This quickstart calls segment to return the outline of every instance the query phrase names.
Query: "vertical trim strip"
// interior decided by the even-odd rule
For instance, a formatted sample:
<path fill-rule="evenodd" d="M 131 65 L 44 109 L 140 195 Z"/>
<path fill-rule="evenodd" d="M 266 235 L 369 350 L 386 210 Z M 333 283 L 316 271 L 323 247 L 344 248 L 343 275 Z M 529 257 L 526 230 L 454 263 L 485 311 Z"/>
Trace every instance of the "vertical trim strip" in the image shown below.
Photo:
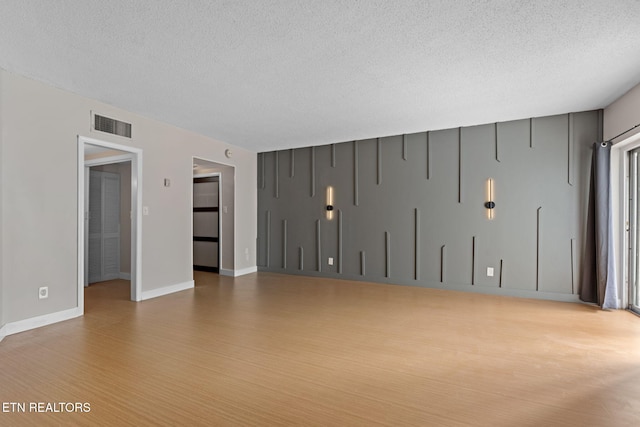
<path fill-rule="evenodd" d="M 385 277 L 389 278 L 391 270 L 390 269 L 390 233 L 386 231 L 385 232 Z"/>
<path fill-rule="evenodd" d="M 431 174 L 430 176 L 431 169 L 430 148 L 430 133 L 428 130 L 426 133 L 426 178 L 430 180 Z"/>
<path fill-rule="evenodd" d="M 571 276 L 572 294 L 575 294 L 575 281 L 574 260 L 574 240 L 572 237 L 570 240 L 570 247 L 571 253 L 570 251 L 571 261 Z"/>
<path fill-rule="evenodd" d="M 342 275 L 343 269 L 343 262 L 342 258 L 343 248 L 343 218 L 342 211 L 338 208 L 338 244 L 337 253 L 338 273 Z"/>
<path fill-rule="evenodd" d="M 266 212 L 266 219 L 267 223 L 266 230 L 266 267 L 270 267 L 270 251 L 271 229 L 271 213 L 268 209 Z"/>
<path fill-rule="evenodd" d="M 574 117 L 573 113 L 568 113 L 568 139 L 567 143 L 568 147 L 567 146 L 568 160 L 568 184 L 573 187 L 573 168 L 574 146 Z"/>
<path fill-rule="evenodd" d="M 310 192 L 310 196 L 313 197 L 315 196 L 316 183 L 315 180 L 316 179 L 315 174 L 316 176 L 315 167 L 315 147 L 311 146 L 311 150 L 310 163 L 311 161 L 310 170 L 310 180 L 311 184 Z"/>
<path fill-rule="evenodd" d="M 540 263 L 540 240 L 541 218 L 541 211 L 542 207 L 538 207 L 537 212 L 536 237 L 536 291 L 540 290 L 539 289 Z"/>
<path fill-rule="evenodd" d="M 472 246 L 471 267 L 471 285 L 475 285 L 475 264 L 476 240 L 476 236 L 472 236 Z"/>
<path fill-rule="evenodd" d="M 283 238 L 282 247 L 282 268 L 285 269 L 287 268 L 287 220 L 282 220 L 282 228 L 283 226 L 282 233 L 282 240 Z"/>
<path fill-rule="evenodd" d="M 534 147 L 533 143 L 534 139 L 534 118 L 530 118 L 529 121 L 529 147 L 532 148 Z"/>
<path fill-rule="evenodd" d="M 258 188 L 261 189 L 265 189 L 265 157 L 266 153 L 260 153 L 258 154 L 259 158 L 258 164 L 260 169 L 259 176 L 259 181 Z"/>
<path fill-rule="evenodd" d="M 499 149 L 498 129 L 498 124 L 497 121 L 494 125 L 495 141 L 495 160 L 499 162 L 500 162 Z"/>
<path fill-rule="evenodd" d="M 597 131 L 598 137 L 598 141 L 603 141 L 604 138 L 603 133 L 603 124 L 604 112 L 603 108 L 598 110 Z"/>
<path fill-rule="evenodd" d="M 380 185 L 382 180 L 382 162 L 381 143 L 380 138 L 377 138 L 377 184 Z"/>
<path fill-rule="evenodd" d="M 321 224 L 319 219 L 317 220 L 316 221 L 316 255 L 317 267 L 317 271 L 320 272 L 322 271 L 322 264 L 321 243 Z"/>
<path fill-rule="evenodd" d="M 419 281 L 420 277 L 420 261 L 421 257 L 420 252 L 420 234 L 421 236 L 420 227 L 420 212 L 418 208 L 414 208 L 414 232 L 415 230 L 414 239 L 414 279 Z"/>
<path fill-rule="evenodd" d="M 445 279 L 446 263 L 445 264 L 446 258 L 446 245 L 442 245 L 441 247 L 440 266 L 440 283 L 444 283 Z"/>
<path fill-rule="evenodd" d="M 501 289 L 503 282 L 503 273 L 504 263 L 502 258 L 500 261 L 499 282 L 499 286 Z"/>
<path fill-rule="evenodd" d="M 358 141 L 353 140 L 353 150 L 354 162 L 353 169 L 354 173 L 353 177 L 354 193 L 354 205 L 357 206 L 359 205 L 359 158 Z"/>
<path fill-rule="evenodd" d="M 408 135 L 404 134 L 402 136 L 402 156 L 403 160 L 407 161 L 407 154 L 408 154 L 407 150 L 408 150 L 407 146 L 407 142 L 406 138 L 407 136 Z"/>
<path fill-rule="evenodd" d="M 331 167 L 335 168 L 336 166 L 336 149 L 335 144 L 331 144 Z"/>
<path fill-rule="evenodd" d="M 275 161 L 274 159 L 275 165 L 275 187 L 274 192 L 275 198 L 279 198 L 279 153 L 277 150 L 275 153 Z"/>
<path fill-rule="evenodd" d="M 366 272 L 366 262 L 365 253 L 364 251 L 360 251 L 360 259 L 361 275 L 364 276 L 365 276 Z"/>
<path fill-rule="evenodd" d="M 301 272 L 304 268 L 304 252 L 303 247 L 299 247 L 299 269 Z"/>
<path fill-rule="evenodd" d="M 295 151 L 294 149 L 290 149 L 290 171 L 289 175 L 291 178 L 294 177 L 295 173 Z"/>
<path fill-rule="evenodd" d="M 461 130 L 461 126 L 458 129 L 458 203 L 462 203 L 462 145 Z"/>

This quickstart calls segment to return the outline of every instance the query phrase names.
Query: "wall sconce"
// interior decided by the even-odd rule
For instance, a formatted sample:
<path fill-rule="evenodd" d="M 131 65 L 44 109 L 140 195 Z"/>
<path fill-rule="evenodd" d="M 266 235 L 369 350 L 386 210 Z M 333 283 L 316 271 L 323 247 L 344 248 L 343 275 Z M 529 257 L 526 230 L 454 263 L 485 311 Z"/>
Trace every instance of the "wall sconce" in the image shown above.
<path fill-rule="evenodd" d="M 490 221 L 494 219 L 494 209 L 496 205 L 494 201 L 494 182 L 493 178 L 488 178 L 486 184 L 486 201 L 484 205 L 487 210 L 487 217 Z"/>
<path fill-rule="evenodd" d="M 333 213 L 334 205 L 333 207 L 334 199 L 334 194 L 333 188 L 332 186 L 328 186 L 326 192 L 326 216 L 328 220 L 332 220 L 333 218 Z"/>

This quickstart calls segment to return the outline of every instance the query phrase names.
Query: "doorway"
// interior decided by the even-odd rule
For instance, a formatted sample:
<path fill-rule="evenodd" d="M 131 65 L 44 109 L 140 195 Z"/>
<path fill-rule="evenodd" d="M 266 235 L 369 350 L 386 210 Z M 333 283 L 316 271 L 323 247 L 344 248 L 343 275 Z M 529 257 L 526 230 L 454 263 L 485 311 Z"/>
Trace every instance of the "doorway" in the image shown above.
<path fill-rule="evenodd" d="M 189 208 L 192 213 L 192 225 L 190 239 L 193 239 L 192 262 L 194 270 L 200 270 L 216 272 L 222 275 L 233 276 L 235 272 L 234 244 L 235 200 L 235 167 L 195 157 L 192 160 L 192 175 L 193 179 L 191 204 Z"/>
<path fill-rule="evenodd" d="M 220 174 L 216 172 L 213 176 L 193 178 L 193 270 L 206 271 L 219 273 L 220 260 L 219 262 L 220 232 L 219 209 L 221 196 L 220 191 Z"/>
<path fill-rule="evenodd" d="M 130 227 L 126 227 L 129 215 L 130 207 L 126 197 L 121 197 L 121 187 L 130 181 L 130 163 L 126 162 L 89 167 L 89 195 L 85 201 L 87 216 L 87 232 L 85 236 L 86 247 L 86 285 L 120 278 L 124 274 L 130 274 L 128 263 L 122 260 L 121 255 L 126 258 L 126 247 L 130 245 Z M 121 168 L 127 168 L 129 173 L 120 173 Z"/>
<path fill-rule="evenodd" d="M 130 265 L 130 300 L 135 301 L 141 301 L 141 225 L 142 197 L 141 185 L 142 181 L 142 150 L 122 145 L 79 136 L 78 141 L 78 287 L 78 306 L 84 313 L 84 286 L 89 283 L 89 274 L 90 270 L 87 266 L 89 259 L 89 239 L 97 223 L 93 221 L 94 228 L 90 230 L 90 217 L 88 208 L 89 204 L 91 180 L 90 168 L 100 165 L 111 165 L 127 163 L 130 168 L 128 179 L 130 179 L 130 211 L 129 218 L 120 219 L 120 223 L 127 221 L 130 225 L 129 261 Z M 114 275 L 116 266 L 112 266 L 107 270 L 108 275 Z M 121 277 L 120 262 L 117 264 L 117 275 Z M 107 185 L 112 191 L 115 183 L 111 181 Z M 113 237 L 113 233 L 109 234 L 114 229 L 109 229 L 107 238 Z M 113 245 L 115 241 L 111 240 L 109 244 Z M 112 210 L 109 215 L 116 215 Z"/>

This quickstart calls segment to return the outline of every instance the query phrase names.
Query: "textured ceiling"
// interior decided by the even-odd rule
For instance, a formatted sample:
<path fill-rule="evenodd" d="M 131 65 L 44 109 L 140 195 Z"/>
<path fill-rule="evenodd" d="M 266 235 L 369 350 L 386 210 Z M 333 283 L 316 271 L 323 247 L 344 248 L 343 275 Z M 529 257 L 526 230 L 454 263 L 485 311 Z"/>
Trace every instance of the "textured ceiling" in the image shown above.
<path fill-rule="evenodd" d="M 73 92 L 256 151 L 312 145 L 593 109 L 605 107 L 640 81 L 640 0 L 544 0 L 536 1 L 366 0 L 188 1 L 166 0 L 0 0 L 0 68 L 36 79 Z"/>

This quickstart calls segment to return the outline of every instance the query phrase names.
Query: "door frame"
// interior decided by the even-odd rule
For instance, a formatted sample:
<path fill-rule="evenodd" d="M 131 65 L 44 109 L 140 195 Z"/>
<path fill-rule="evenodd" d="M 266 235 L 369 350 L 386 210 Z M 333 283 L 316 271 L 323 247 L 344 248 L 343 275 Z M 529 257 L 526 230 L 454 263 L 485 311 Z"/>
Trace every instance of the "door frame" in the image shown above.
<path fill-rule="evenodd" d="M 226 249 L 219 243 L 219 270 L 218 274 L 226 276 L 235 276 L 236 272 L 235 268 L 236 264 L 236 216 L 235 208 L 236 202 L 236 165 L 215 160 L 210 159 L 205 156 L 192 155 L 189 167 L 191 172 L 191 183 L 193 183 L 193 178 L 211 176 L 215 176 L 212 174 L 219 174 L 219 226 L 220 224 L 219 239 L 222 243 L 224 238 L 225 245 L 230 245 L 228 248 L 232 255 L 232 265 L 231 269 L 223 268 L 223 259 L 222 255 Z M 232 205 L 233 219 L 233 225 L 231 233 L 228 237 L 224 235 L 224 225 L 223 216 L 229 215 L 225 212 L 222 201 L 223 187 L 223 172 L 196 173 L 193 168 L 194 163 L 199 160 L 212 164 L 214 168 L 217 165 L 229 167 L 233 170 L 227 182 L 232 184 L 233 188 L 233 201 Z M 190 188 L 190 204 L 189 208 L 192 212 L 193 206 L 193 185 L 191 184 Z M 193 218 L 191 214 L 190 240 L 193 240 Z M 193 266 L 193 249 L 191 253 L 190 265 Z"/>
<path fill-rule="evenodd" d="M 631 151 L 640 147 L 640 133 L 628 137 L 622 141 L 611 146 L 610 168 L 611 196 L 612 211 L 614 256 L 615 273 L 619 294 L 621 296 L 620 307 L 628 309 L 632 290 L 630 282 L 629 241 L 629 214 L 630 210 L 629 201 L 629 168 L 629 158 Z"/>
<path fill-rule="evenodd" d="M 142 149 L 95 139 L 78 135 L 77 142 L 78 200 L 78 212 L 77 216 L 78 230 L 78 245 L 77 305 L 81 312 L 84 313 L 84 288 L 86 272 L 85 265 L 86 249 L 85 245 L 86 236 L 85 205 L 87 198 L 88 185 L 86 181 L 88 176 L 88 167 L 102 164 L 117 163 L 131 160 L 131 279 L 130 300 L 135 301 L 141 301 L 142 291 L 142 174 L 143 167 L 142 160 Z M 87 144 L 101 147 L 106 149 L 123 151 L 127 154 L 85 161 L 85 148 Z"/>
<path fill-rule="evenodd" d="M 223 213 L 222 198 L 222 172 L 210 172 L 212 173 L 194 174 L 193 173 L 191 189 L 191 204 L 193 209 L 193 201 L 194 195 L 193 184 L 193 180 L 197 178 L 218 177 L 218 274 L 221 274 L 222 250 L 223 235 L 222 226 L 222 217 Z M 191 226 L 192 238 L 194 233 L 194 227 L 193 214 L 191 217 Z M 192 245 L 191 258 L 191 264 L 193 268 L 193 247 Z"/>
<path fill-rule="evenodd" d="M 84 188 L 85 200 L 84 204 L 85 213 L 89 211 L 89 203 L 90 191 L 89 187 L 90 179 L 91 167 L 129 162 L 132 160 L 131 155 L 121 155 L 117 156 L 113 156 L 89 160 L 85 161 L 85 190 Z M 84 279 L 84 285 L 86 288 L 89 284 L 89 274 L 88 270 L 89 250 L 85 250 L 84 253 L 85 264 Z M 84 220 L 84 229 L 85 233 L 84 237 L 85 249 L 89 247 L 89 236 L 88 225 L 89 219 L 85 215 Z"/>

